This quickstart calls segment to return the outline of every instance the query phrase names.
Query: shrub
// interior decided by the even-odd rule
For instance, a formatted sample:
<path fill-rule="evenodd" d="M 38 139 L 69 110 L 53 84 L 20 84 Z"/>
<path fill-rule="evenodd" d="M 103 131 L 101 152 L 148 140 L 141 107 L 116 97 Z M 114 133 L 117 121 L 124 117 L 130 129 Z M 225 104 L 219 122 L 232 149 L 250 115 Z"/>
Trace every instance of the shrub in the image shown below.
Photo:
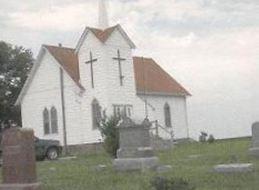
<path fill-rule="evenodd" d="M 119 132 L 117 128 L 115 127 L 118 125 L 119 119 L 115 117 L 111 116 L 113 117 L 107 118 L 109 119 L 103 120 L 100 124 L 100 125 L 99 129 L 104 139 L 104 148 L 108 154 L 109 154 L 113 157 L 116 157 L 116 154 L 119 147 Z"/>
<path fill-rule="evenodd" d="M 195 187 L 190 185 L 189 182 L 181 178 L 172 179 L 174 178 L 169 179 L 164 177 L 155 177 L 151 180 L 151 183 L 152 187 L 156 190 L 194 190 L 195 188 Z"/>
<path fill-rule="evenodd" d="M 210 135 L 208 139 L 209 144 L 210 143 L 214 143 L 215 141 L 215 139 L 213 135 Z"/>
<path fill-rule="evenodd" d="M 206 142 L 207 140 L 207 136 L 209 135 L 205 132 L 201 132 L 200 136 L 199 137 L 199 141 L 202 142 Z"/>

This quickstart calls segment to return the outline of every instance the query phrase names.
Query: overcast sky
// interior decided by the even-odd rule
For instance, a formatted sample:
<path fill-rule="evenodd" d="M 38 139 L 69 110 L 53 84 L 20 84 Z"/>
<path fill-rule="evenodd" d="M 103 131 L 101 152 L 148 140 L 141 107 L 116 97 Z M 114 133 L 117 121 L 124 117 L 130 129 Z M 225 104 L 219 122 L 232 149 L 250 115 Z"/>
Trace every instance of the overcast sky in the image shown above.
<path fill-rule="evenodd" d="M 220 138 L 250 135 L 252 121 L 259 120 L 259 83 L 258 79 L 259 69 L 259 0 L 253 0 L 124 0 L 109 0 L 109 13 L 111 26 L 119 22 L 139 48 L 133 54 L 152 57 L 167 71 L 190 91 L 193 96 L 188 99 L 189 121 L 192 136 L 196 138 L 200 130 L 204 130 Z M 33 50 L 36 56 L 41 44 L 57 44 L 62 42 L 64 46 L 74 47 L 85 26 L 96 26 L 98 17 L 97 0 L 7 0 L 0 0 L 0 39 L 10 43 L 24 46 Z"/>

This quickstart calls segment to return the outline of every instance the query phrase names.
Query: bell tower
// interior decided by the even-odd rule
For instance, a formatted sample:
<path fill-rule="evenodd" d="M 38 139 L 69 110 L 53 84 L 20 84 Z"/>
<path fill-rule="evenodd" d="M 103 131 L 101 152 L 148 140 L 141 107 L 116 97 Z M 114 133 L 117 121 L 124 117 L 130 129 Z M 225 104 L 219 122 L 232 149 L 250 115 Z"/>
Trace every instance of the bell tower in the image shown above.
<path fill-rule="evenodd" d="M 108 15 L 107 10 L 107 4 L 105 3 L 108 3 L 104 0 L 99 0 L 99 21 L 98 25 L 99 29 L 105 30 L 106 29 L 109 27 Z"/>

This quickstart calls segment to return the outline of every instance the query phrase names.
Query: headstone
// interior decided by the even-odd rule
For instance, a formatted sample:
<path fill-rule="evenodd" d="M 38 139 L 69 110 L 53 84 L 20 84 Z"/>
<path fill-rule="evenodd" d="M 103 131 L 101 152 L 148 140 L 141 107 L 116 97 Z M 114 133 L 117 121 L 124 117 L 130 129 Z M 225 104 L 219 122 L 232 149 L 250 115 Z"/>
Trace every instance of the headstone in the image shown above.
<path fill-rule="evenodd" d="M 119 171 L 143 170 L 148 169 L 155 169 L 158 165 L 158 158 L 154 154 L 154 152 L 151 146 L 150 137 L 150 126 L 151 126 L 150 122 L 146 119 L 139 125 L 135 124 L 130 118 L 124 118 L 122 123 L 118 126 L 120 135 L 119 140 L 120 147 L 117 153 L 117 159 L 115 159 L 113 164 L 115 169 Z"/>
<path fill-rule="evenodd" d="M 226 164 L 218 165 L 214 167 L 214 171 L 218 173 L 239 173 L 252 172 L 254 169 L 253 164 L 249 163 L 244 163 L 246 164 Z"/>
<path fill-rule="evenodd" d="M 39 190 L 41 185 L 37 182 L 36 171 L 35 151 L 34 140 L 34 134 L 32 130 L 28 129 L 14 128 L 10 128 L 5 131 L 3 135 L 2 143 L 3 153 L 3 165 L 2 169 L 3 179 L 3 184 L 0 185 L 0 190 Z"/>
<path fill-rule="evenodd" d="M 259 157 L 259 122 L 257 122 L 253 124 L 252 127 L 252 146 L 249 150 L 250 155 L 257 157 Z"/>
<path fill-rule="evenodd" d="M 94 171 L 100 172 L 106 170 L 107 169 L 107 165 L 101 164 L 98 165 L 94 167 Z"/>
<path fill-rule="evenodd" d="M 160 165 L 162 166 L 158 166 L 156 170 L 158 173 L 164 173 L 168 172 L 172 170 L 172 166 L 170 165 Z"/>
<path fill-rule="evenodd" d="M 63 157 L 58 159 L 61 161 L 66 161 L 78 159 L 77 158 L 76 156 L 67 156 L 69 157 Z"/>

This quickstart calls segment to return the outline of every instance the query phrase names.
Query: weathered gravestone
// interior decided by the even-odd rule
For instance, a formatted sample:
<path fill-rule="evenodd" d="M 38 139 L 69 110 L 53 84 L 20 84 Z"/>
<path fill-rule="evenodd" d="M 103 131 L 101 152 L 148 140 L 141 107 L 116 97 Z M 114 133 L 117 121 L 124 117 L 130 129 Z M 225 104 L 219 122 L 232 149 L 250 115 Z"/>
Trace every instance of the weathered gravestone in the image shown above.
<path fill-rule="evenodd" d="M 254 168 L 253 164 L 249 163 L 237 163 L 235 164 L 223 164 L 214 166 L 214 168 L 213 168 L 215 172 L 220 173 L 240 173 L 251 172 L 255 169 Z"/>
<path fill-rule="evenodd" d="M 150 138 L 150 134 L 149 130 L 151 125 L 147 119 L 143 121 L 143 123 L 139 125 L 135 124 L 130 118 L 125 118 L 122 123 L 118 126 L 120 135 L 119 137 L 120 147 L 117 153 L 117 159 L 115 159 L 113 163 L 114 167 L 117 171 L 127 171 L 136 170 L 155 169 L 158 165 L 158 158 L 154 156 L 154 152 L 151 146 Z"/>
<path fill-rule="evenodd" d="M 41 185 L 37 182 L 36 171 L 35 151 L 34 142 L 34 134 L 32 130 L 28 129 L 12 128 L 5 131 L 3 135 L 2 143 L 3 153 L 3 166 L 2 170 L 3 178 L 3 184 L 0 185 L 0 190 L 39 190 Z"/>
<path fill-rule="evenodd" d="M 252 146 L 249 150 L 250 155 L 257 157 L 259 157 L 259 122 L 257 122 L 253 124 L 252 127 Z"/>

